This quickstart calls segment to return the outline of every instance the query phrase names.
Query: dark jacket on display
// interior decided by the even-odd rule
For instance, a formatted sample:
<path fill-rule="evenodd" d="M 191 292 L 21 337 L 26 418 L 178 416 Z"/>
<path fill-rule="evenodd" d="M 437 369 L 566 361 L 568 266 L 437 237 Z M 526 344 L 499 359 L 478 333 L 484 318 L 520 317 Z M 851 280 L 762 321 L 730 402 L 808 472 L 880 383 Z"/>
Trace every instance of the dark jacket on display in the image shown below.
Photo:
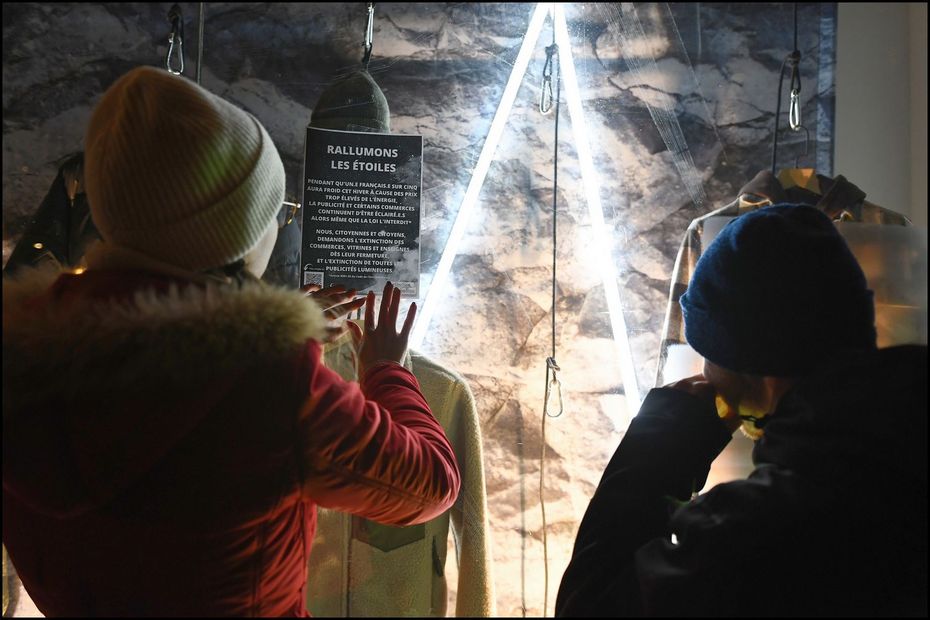
<path fill-rule="evenodd" d="M 84 190 L 83 169 L 83 153 L 78 153 L 67 158 L 60 167 L 58 173 L 49 190 L 11 254 L 3 269 L 4 274 L 15 274 L 20 268 L 50 265 L 64 267 L 76 267 L 82 265 L 85 252 L 89 245 L 101 238 L 91 218 L 89 207 Z"/>
<path fill-rule="evenodd" d="M 412 374 L 397 363 L 373 365 L 360 384 L 346 382 L 321 364 L 321 348 L 313 338 L 324 324 L 320 309 L 300 293 L 258 284 L 204 287 L 149 274 L 89 271 L 81 276 L 33 273 L 3 286 L 3 541 L 26 588 L 40 610 L 51 616 L 303 616 L 307 566 L 318 504 L 392 525 L 420 523 L 438 516 L 453 504 L 459 491 L 459 474 L 451 446 L 427 405 Z"/>
<path fill-rule="evenodd" d="M 685 615 L 690 616 L 830 616 L 927 615 L 927 347 L 903 346 L 873 352 L 849 353 L 834 360 L 785 394 L 753 451 L 755 470 L 748 479 L 722 484 L 689 502 L 692 491 L 703 487 L 711 463 L 731 439 L 712 406 L 687 393 L 670 388 L 652 389 L 608 466 L 581 524 L 570 565 L 563 576 L 556 607 L 557 616 Z"/>

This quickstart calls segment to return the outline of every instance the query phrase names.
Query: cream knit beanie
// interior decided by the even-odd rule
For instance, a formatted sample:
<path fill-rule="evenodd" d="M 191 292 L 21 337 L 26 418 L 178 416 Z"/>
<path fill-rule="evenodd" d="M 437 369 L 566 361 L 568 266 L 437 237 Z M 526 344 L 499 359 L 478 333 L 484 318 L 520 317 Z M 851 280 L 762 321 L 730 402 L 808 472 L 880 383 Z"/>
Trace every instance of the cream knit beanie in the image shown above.
<path fill-rule="evenodd" d="M 282 162 L 268 133 L 254 117 L 189 80 L 152 67 L 139 67 L 122 76 L 107 90 L 93 112 L 85 137 L 85 171 L 86 189 L 92 217 L 105 241 L 191 271 L 201 271 L 226 265 L 241 258 L 258 243 L 281 208 L 285 189 L 285 176 Z"/>

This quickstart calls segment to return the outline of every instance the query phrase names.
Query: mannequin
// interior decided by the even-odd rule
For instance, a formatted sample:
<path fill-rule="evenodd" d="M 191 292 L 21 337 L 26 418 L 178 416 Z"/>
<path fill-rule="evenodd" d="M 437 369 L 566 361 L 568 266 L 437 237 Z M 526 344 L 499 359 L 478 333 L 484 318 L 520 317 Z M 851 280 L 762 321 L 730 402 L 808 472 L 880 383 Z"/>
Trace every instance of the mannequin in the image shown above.
<path fill-rule="evenodd" d="M 309 561 L 313 577 L 307 587 L 307 608 L 315 616 L 359 617 L 364 616 L 445 616 L 447 611 L 446 553 L 450 528 L 456 543 L 458 572 L 454 615 L 461 617 L 495 615 L 490 533 L 487 512 L 481 438 L 477 412 L 471 392 L 462 376 L 415 351 L 408 351 L 405 365 L 416 377 L 431 409 L 443 427 L 455 451 L 462 475 L 462 490 L 453 508 L 442 516 L 423 525 L 404 528 L 381 526 L 366 520 L 327 510 L 319 510 L 317 533 Z M 348 380 L 357 378 L 353 350 L 347 337 L 325 348 L 324 357 L 325 364 Z"/>

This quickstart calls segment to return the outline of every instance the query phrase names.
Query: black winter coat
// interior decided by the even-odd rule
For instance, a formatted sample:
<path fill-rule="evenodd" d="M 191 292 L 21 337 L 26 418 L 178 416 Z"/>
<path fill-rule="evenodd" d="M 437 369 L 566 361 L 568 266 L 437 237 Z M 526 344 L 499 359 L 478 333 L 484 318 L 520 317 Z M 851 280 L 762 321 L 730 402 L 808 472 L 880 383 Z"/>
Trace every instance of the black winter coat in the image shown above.
<path fill-rule="evenodd" d="M 748 479 L 722 484 L 689 502 L 692 489 L 703 487 L 711 463 L 730 440 L 713 407 L 691 395 L 671 388 L 652 389 L 606 469 L 580 527 L 570 565 L 563 576 L 556 605 L 557 616 L 673 615 L 678 616 L 848 616 L 927 615 L 927 346 L 904 346 L 869 352 L 848 353 L 830 362 L 785 394 L 753 451 L 755 469 Z"/>

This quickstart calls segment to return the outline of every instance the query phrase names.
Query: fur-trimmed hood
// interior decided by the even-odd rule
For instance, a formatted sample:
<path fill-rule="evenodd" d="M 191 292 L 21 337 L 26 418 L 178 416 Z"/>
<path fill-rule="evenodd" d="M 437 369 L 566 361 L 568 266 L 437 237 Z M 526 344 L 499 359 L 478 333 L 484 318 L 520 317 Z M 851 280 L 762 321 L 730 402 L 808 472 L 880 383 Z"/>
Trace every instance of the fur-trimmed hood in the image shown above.
<path fill-rule="evenodd" d="M 4 488 L 43 512 L 62 515 L 75 514 L 104 502 L 152 468 L 201 418 L 234 382 L 247 379 L 249 370 L 265 362 L 279 362 L 297 354 L 308 339 L 321 336 L 326 322 L 318 306 L 299 293 L 255 282 L 241 286 L 195 285 L 141 273 L 93 272 L 78 275 L 28 269 L 3 283 L 3 406 Z"/>

